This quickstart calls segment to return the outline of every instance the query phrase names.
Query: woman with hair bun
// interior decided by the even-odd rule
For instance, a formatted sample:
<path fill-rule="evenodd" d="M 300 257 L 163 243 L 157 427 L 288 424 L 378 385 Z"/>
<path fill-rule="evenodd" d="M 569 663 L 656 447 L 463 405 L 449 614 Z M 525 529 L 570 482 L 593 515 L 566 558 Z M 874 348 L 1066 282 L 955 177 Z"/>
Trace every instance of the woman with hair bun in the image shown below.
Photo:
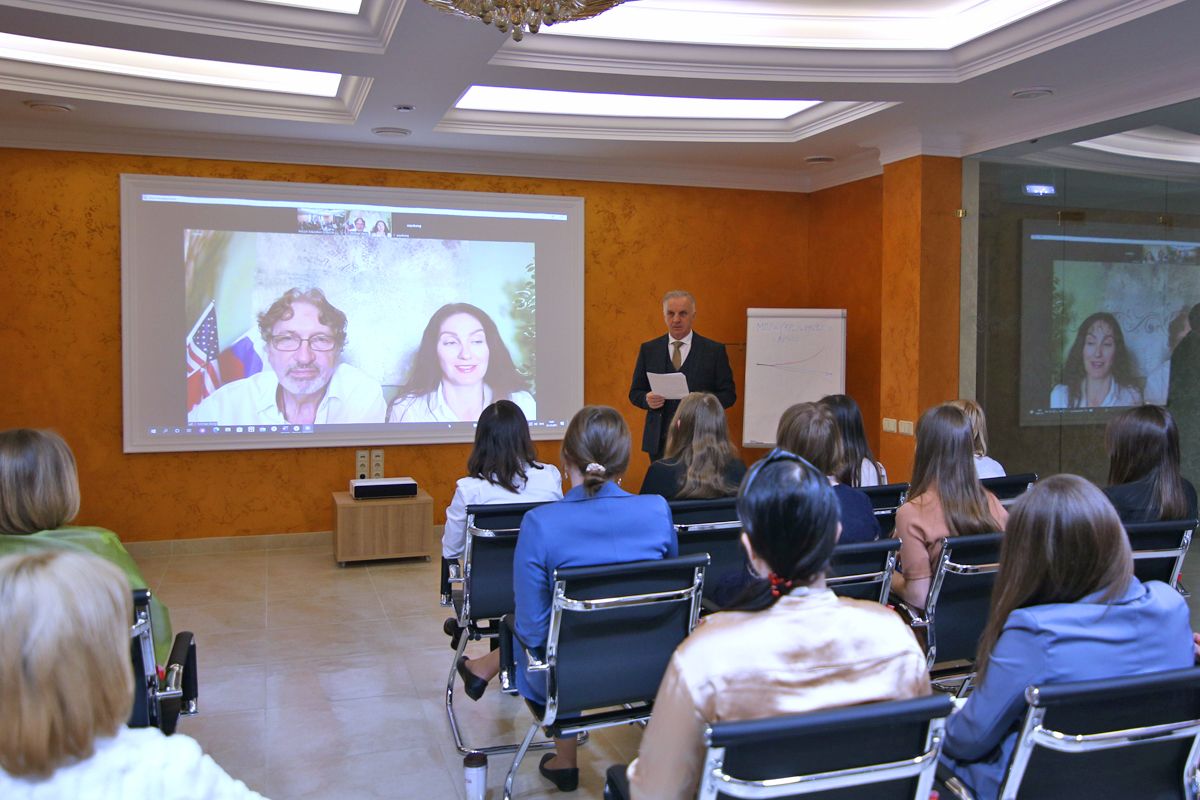
<path fill-rule="evenodd" d="M 1146 405 L 1127 410 L 1110 421 L 1106 430 L 1106 446 L 1109 457 L 1109 485 L 1104 491 L 1116 509 L 1123 523 L 1134 523 L 1197 518 L 1197 494 L 1193 485 L 1181 475 L 1179 435 L 1173 416 L 1166 408 Z"/>
<path fill-rule="evenodd" d="M 879 603 L 840 598 L 825 586 L 825 574 L 839 534 L 839 500 L 825 475 L 800 457 L 778 448 L 751 468 L 742 483 L 737 507 L 744 530 L 743 541 L 751 564 L 771 588 L 740 609 L 713 614 L 678 647 L 667 668 L 637 758 L 627 771 L 632 799 L 678 800 L 695 797 L 704 765 L 704 727 L 715 722 L 756 719 L 864 703 L 923 696 L 930 693 L 926 659 L 909 628 L 894 613 Z M 622 783 L 618 767 L 608 773 L 612 784 Z"/>
<path fill-rule="evenodd" d="M 608 406 L 585 406 L 572 418 L 565 433 L 561 454 L 562 465 L 573 487 L 561 501 L 544 505 L 525 513 L 514 556 L 515 627 L 517 636 L 527 647 L 544 647 L 548 637 L 554 574 L 557 569 L 675 557 L 677 553 L 677 538 L 666 499 L 656 495 L 632 495 L 619 487 L 630 459 L 631 435 L 621 414 Z M 575 738 L 556 740 L 556 753 L 544 755 L 538 770 L 561 791 L 572 791 L 579 786 Z M 545 673 L 526 673 L 520 648 L 516 648 L 518 689 L 523 698 L 543 705 L 546 700 Z"/>

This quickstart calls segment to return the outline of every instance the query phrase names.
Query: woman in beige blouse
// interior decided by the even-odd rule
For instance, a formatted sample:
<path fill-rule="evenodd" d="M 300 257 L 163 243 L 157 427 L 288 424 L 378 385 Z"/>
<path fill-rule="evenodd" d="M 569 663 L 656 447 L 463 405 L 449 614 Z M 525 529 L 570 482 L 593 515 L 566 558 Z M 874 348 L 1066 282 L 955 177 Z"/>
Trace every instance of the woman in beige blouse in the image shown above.
<path fill-rule="evenodd" d="M 974 457 L 974 431 L 968 418 L 960 408 L 948 403 L 928 409 L 918 422 L 912 482 L 907 501 L 897 510 L 894 537 L 901 541 L 900 571 L 893 576 L 892 590 L 911 605 L 924 609 L 934 567 L 941 555 L 942 543 L 948 537 L 1003 531 L 1008 514 L 998 499 L 979 484 Z"/>
<path fill-rule="evenodd" d="M 633 800 L 695 797 L 703 766 L 705 725 L 719 721 L 754 719 L 862 703 L 927 695 L 930 690 L 923 652 L 899 617 L 878 603 L 839 598 L 825 587 L 824 575 L 840 529 L 837 499 L 826 477 L 800 457 L 778 449 L 751 468 L 738 497 L 738 510 L 744 528 L 743 541 L 754 569 L 767 578 L 768 591 L 746 601 L 742 609 L 711 615 L 675 652 L 665 674 L 637 758 L 626 771 Z"/>

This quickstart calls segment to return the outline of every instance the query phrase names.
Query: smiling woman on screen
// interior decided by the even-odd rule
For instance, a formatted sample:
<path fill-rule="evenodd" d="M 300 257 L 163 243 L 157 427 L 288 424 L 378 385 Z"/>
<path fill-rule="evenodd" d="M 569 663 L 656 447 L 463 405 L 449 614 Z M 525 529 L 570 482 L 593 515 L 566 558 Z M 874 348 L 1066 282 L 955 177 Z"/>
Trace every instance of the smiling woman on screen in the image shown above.
<path fill-rule="evenodd" d="M 478 307 L 465 303 L 451 303 L 443 306 L 434 313 L 425 329 L 409 379 L 389 409 L 387 422 L 448 422 L 477 420 L 482 410 L 496 400 L 507 399 L 517 404 L 529 419 L 535 419 L 535 403 L 525 378 L 519 373 L 494 321 Z"/>
<path fill-rule="evenodd" d="M 1051 392 L 1050 408 L 1115 407 L 1141 405 L 1142 391 L 1136 386 L 1132 360 L 1126 345 L 1123 333 L 1115 317 L 1107 312 L 1097 312 L 1088 317 L 1081 325 L 1063 367 L 1064 383 L 1056 385 Z"/>

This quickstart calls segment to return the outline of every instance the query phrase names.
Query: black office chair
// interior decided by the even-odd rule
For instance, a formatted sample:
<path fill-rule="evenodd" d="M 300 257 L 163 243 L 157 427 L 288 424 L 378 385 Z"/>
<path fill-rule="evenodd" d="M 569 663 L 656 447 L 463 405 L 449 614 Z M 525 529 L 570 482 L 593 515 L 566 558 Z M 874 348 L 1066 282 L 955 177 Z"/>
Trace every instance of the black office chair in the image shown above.
<path fill-rule="evenodd" d="M 1028 687 L 1025 693 L 1026 709 L 1020 733 L 1000 791 L 1001 800 L 1059 800 L 1063 798 L 1137 798 L 1141 800 L 1195 800 L 1200 793 L 1197 757 L 1200 753 L 1200 669 L 1190 668 L 1129 677 Z M 974 800 L 970 790 L 943 770 L 938 779 L 942 796 Z"/>
<path fill-rule="evenodd" d="M 827 586 L 840 596 L 887 603 L 900 545 L 898 539 L 884 539 L 879 541 L 839 545 L 835 547 L 826 579 Z"/>
<path fill-rule="evenodd" d="M 895 514 L 898 509 L 906 500 L 910 485 L 902 482 L 870 487 L 860 487 L 870 500 L 876 517 L 880 524 L 882 537 L 890 536 L 895 526 Z"/>
<path fill-rule="evenodd" d="M 669 503 L 677 534 L 679 555 L 708 554 L 710 559 L 705 575 L 704 604 L 707 610 L 719 609 L 718 595 L 731 586 L 741 585 L 748 570 L 748 562 L 741 540 L 742 526 L 737 514 L 736 497 L 700 500 L 676 500 Z"/>
<path fill-rule="evenodd" d="M 995 533 L 945 539 L 937 569 L 933 575 L 923 614 L 903 603 L 899 607 L 915 630 L 924 631 L 927 644 L 927 654 L 934 684 L 938 688 L 956 687 L 959 694 L 968 691 L 974 675 L 974 662 L 979 640 L 988 619 L 992 589 L 999 566 L 999 555 L 1003 534 Z"/>
<path fill-rule="evenodd" d="M 1024 473 L 984 479 L 980 481 L 983 487 L 993 494 L 1005 505 L 1017 498 L 1030 488 L 1038 479 L 1037 473 Z"/>
<path fill-rule="evenodd" d="M 463 756 L 473 751 L 491 754 L 512 752 L 518 747 L 515 743 L 471 748 L 464 741 L 454 707 L 454 693 L 458 677 L 456 666 L 469 641 L 485 639 L 495 640 L 498 634 L 499 619 L 514 610 L 513 581 L 513 561 L 520 524 L 526 512 L 542 503 L 471 505 L 467 507 L 467 531 L 461 576 L 454 561 L 444 573 L 448 581 L 442 592 L 450 595 L 455 617 L 447 620 L 444 628 L 450 636 L 454 655 L 446 685 L 445 709 L 456 748 Z M 538 743 L 537 747 L 547 747 L 550 743 Z"/>
<path fill-rule="evenodd" d="M 190 716 L 198 713 L 198 676 L 195 637 L 191 632 L 184 631 L 176 634 L 165 667 L 165 679 L 159 680 L 153 644 L 153 621 L 150 606 L 151 592 L 147 589 L 133 590 L 133 622 L 130 629 L 132 666 L 135 682 L 134 703 L 128 723 L 129 727 L 156 727 L 168 735 L 174 733 L 180 716 Z"/>
<path fill-rule="evenodd" d="M 1197 522 L 1196 518 L 1184 520 L 1130 524 L 1125 526 L 1133 554 L 1135 575 L 1140 581 L 1157 580 L 1172 586 L 1186 596 L 1188 593 L 1181 583 L 1182 568 Z"/>
<path fill-rule="evenodd" d="M 674 650 L 692 630 L 699 616 L 707 555 L 693 555 L 676 558 L 556 570 L 548 637 L 545 647 L 534 651 L 516 638 L 510 615 L 503 620 L 502 661 L 510 673 L 515 668 L 509 656 L 514 645 L 521 647 L 529 673 L 546 675 L 548 700 L 544 706 L 528 703 L 535 718 L 515 756 L 505 782 L 503 800 L 511 800 L 513 782 L 522 761 L 539 729 L 549 738 L 569 738 L 592 729 L 648 720 L 658 688 Z"/>

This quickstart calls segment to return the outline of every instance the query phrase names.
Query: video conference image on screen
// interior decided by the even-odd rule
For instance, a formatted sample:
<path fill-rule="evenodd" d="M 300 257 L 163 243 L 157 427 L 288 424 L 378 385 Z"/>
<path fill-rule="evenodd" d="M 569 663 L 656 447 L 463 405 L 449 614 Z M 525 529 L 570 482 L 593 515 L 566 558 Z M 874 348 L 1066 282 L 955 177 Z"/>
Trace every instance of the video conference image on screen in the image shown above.
<path fill-rule="evenodd" d="M 1023 404 L 1022 424 L 1091 424 L 1104 421 L 1114 410 L 1147 403 L 1162 405 L 1168 403 L 1170 356 L 1175 345 L 1189 332 L 1188 312 L 1200 299 L 1200 230 L 1095 223 L 1061 226 L 1055 222 L 1028 219 L 1023 225 L 1020 395 Z"/>
<path fill-rule="evenodd" d="M 125 176 L 123 182 L 123 269 L 127 451 L 469 441 L 481 410 L 496 399 L 510 399 L 524 411 L 535 437 L 553 438 L 582 402 L 582 203 L 576 199 L 189 180 Z"/>

